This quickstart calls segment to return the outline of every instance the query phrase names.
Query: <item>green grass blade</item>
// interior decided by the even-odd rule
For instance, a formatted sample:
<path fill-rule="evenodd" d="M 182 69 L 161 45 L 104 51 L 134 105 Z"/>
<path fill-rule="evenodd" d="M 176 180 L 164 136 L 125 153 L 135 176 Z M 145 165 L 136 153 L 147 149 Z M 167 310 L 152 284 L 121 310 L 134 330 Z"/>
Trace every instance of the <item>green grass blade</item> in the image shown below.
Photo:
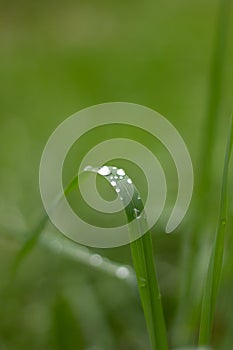
<path fill-rule="evenodd" d="M 23 260 L 31 251 L 38 241 L 38 239 L 40 236 L 45 227 L 49 220 L 47 213 L 45 213 L 39 221 L 35 228 L 33 229 L 28 238 L 24 243 L 14 259 L 12 266 L 12 273 L 11 271 L 12 277 L 13 277 L 17 270 L 20 264 Z M 75 176 L 67 186 L 64 191 L 65 195 L 67 195 L 75 189 L 78 185 L 78 176 Z M 54 206 L 56 206 L 58 203 L 62 194 L 55 200 Z"/>
<path fill-rule="evenodd" d="M 217 231 L 215 240 L 212 252 L 208 269 L 206 282 L 204 290 L 202 305 L 200 328 L 199 339 L 199 344 L 209 344 L 210 340 L 215 308 L 221 273 L 223 257 L 224 243 L 226 227 L 227 215 L 227 202 L 228 180 L 229 167 L 231 152 L 233 141 L 233 131 L 232 118 L 231 116 L 229 132 L 226 151 L 224 165 L 221 190 L 220 209 Z"/>
<path fill-rule="evenodd" d="M 222 82 L 224 67 L 225 54 L 227 45 L 228 33 L 228 28 L 230 21 L 232 1 L 230 0 L 219 0 L 219 13 L 216 34 L 213 51 L 209 84 L 208 101 L 206 115 L 203 132 L 203 143 L 201 148 L 200 171 L 200 183 L 199 188 L 200 192 L 208 193 L 208 190 L 211 185 L 211 172 L 209 171 L 210 161 L 212 162 L 214 155 L 212 151 L 215 143 L 215 139 L 218 126 L 219 112 L 222 95 Z"/>
<path fill-rule="evenodd" d="M 81 327 L 75 314 L 73 310 L 64 296 L 58 295 L 53 307 L 52 314 L 52 319 L 53 323 L 52 328 L 52 333 L 54 340 L 55 345 L 57 350 L 67 350 L 86 349 L 86 342 Z"/>
<path fill-rule="evenodd" d="M 137 190 L 126 174 L 120 178 L 114 180 L 112 185 L 116 190 L 123 203 L 129 224 L 131 222 L 129 233 L 131 239 L 137 239 L 130 243 L 132 258 L 137 278 L 139 291 L 145 317 L 150 338 L 153 350 L 168 350 L 166 330 L 160 293 L 156 275 L 152 245 L 151 234 L 147 227 L 147 222 L 142 201 Z M 113 167 L 107 167 L 111 170 L 111 174 L 103 175 L 109 182 L 111 185 L 111 175 L 117 175 L 117 169 Z M 100 169 L 88 167 L 88 171 L 92 171 L 98 173 Z M 142 237 L 141 232 L 146 232 Z"/>
<path fill-rule="evenodd" d="M 229 36 L 229 26 L 232 15 L 232 0 L 218 0 L 218 8 L 216 28 L 211 59 L 211 63 L 208 84 L 208 94 L 200 149 L 199 170 L 199 182 L 197 188 L 197 194 L 194 211 L 194 219 L 190 226 L 191 228 L 186 235 L 183 250 L 183 254 L 181 263 L 184 270 L 184 274 L 180 284 L 180 300 L 174 326 L 174 335 L 176 336 L 178 343 L 187 343 L 194 340 L 195 330 L 199 321 L 200 311 L 200 295 L 199 290 L 194 296 L 193 291 L 193 286 L 195 282 L 196 275 L 195 270 L 198 264 L 196 261 L 203 239 L 203 228 L 207 223 L 206 219 L 210 214 L 208 211 L 210 198 L 209 194 L 212 189 L 212 172 L 210 168 L 214 160 L 215 155 L 213 153 L 219 121 L 219 113 L 223 95 L 223 76 L 224 74 L 227 44 Z"/>
<path fill-rule="evenodd" d="M 62 254 L 68 258 L 84 265 L 90 266 L 98 271 L 113 277 L 118 278 L 131 286 L 136 286 L 136 278 L 133 269 L 129 266 L 125 266 L 109 259 L 94 253 L 86 247 L 82 246 L 59 233 L 49 230 L 45 230 L 46 225 L 49 220 L 48 214 L 45 214 L 38 223 L 36 227 L 32 231 L 28 239 L 22 244 L 22 232 L 9 230 L 11 231 L 7 232 L 6 238 L 16 238 L 22 245 L 13 262 L 11 274 L 11 279 L 13 278 L 24 258 L 26 258 L 36 244 L 41 244 L 52 252 L 56 253 L 57 246 L 62 246 Z M 78 178 L 76 175 L 66 188 L 64 192 L 68 196 L 73 190 L 77 189 L 78 183 Z M 118 272 L 123 268 L 127 271 L 127 275 L 122 275 Z"/>

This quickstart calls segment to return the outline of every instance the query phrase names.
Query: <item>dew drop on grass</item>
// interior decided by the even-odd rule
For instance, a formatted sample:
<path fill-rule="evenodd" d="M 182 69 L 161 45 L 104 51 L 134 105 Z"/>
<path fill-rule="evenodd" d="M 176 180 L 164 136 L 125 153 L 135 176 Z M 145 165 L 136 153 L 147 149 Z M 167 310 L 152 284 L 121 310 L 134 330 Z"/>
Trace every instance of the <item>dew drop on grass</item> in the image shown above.
<path fill-rule="evenodd" d="M 136 208 L 132 209 L 134 210 L 135 217 L 139 219 L 140 218 L 140 214 L 141 214 L 139 210 Z"/>
<path fill-rule="evenodd" d="M 116 181 L 111 181 L 111 184 L 114 188 L 116 185 Z"/>
<path fill-rule="evenodd" d="M 117 188 L 115 189 L 118 194 L 120 192 L 120 188 Z"/>
<path fill-rule="evenodd" d="M 132 184 L 132 181 L 129 177 L 127 180 L 127 183 Z"/>
<path fill-rule="evenodd" d="M 92 166 L 89 165 L 85 167 L 84 170 L 85 171 L 87 171 L 92 170 Z"/>
<path fill-rule="evenodd" d="M 114 176 L 115 179 L 118 179 L 118 176 Z"/>
<path fill-rule="evenodd" d="M 226 225 L 226 219 L 221 219 L 221 223 L 222 225 Z"/>
<path fill-rule="evenodd" d="M 101 167 L 98 171 L 98 174 L 105 176 L 111 174 L 111 170 L 108 168 L 110 167 L 105 166 Z"/>
<path fill-rule="evenodd" d="M 122 180 L 123 178 L 123 176 L 118 177 Z"/>
<path fill-rule="evenodd" d="M 116 271 L 116 276 L 121 279 L 125 279 L 129 277 L 129 269 L 127 267 L 123 266 L 119 267 Z"/>
<path fill-rule="evenodd" d="M 124 176 L 125 175 L 125 171 L 123 169 L 119 169 L 118 168 L 117 173 L 119 176 Z"/>
<path fill-rule="evenodd" d="M 103 262 L 103 257 L 102 259 L 101 255 L 97 254 L 93 254 L 90 258 L 89 260 L 91 265 L 96 266 L 98 266 L 102 264 Z"/>
<path fill-rule="evenodd" d="M 146 279 L 142 277 L 140 277 L 138 283 L 140 286 L 141 287 L 146 287 L 147 283 Z"/>

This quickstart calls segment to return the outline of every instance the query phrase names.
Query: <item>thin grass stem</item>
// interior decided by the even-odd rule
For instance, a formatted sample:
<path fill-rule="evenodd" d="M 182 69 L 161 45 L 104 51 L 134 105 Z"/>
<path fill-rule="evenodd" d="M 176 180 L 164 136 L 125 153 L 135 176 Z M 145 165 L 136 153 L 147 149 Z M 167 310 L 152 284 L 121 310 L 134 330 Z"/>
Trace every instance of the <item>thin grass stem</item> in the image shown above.
<path fill-rule="evenodd" d="M 219 217 L 215 241 L 213 247 L 208 269 L 206 281 L 203 294 L 202 308 L 201 317 L 199 337 L 199 344 L 209 344 L 211 337 L 212 326 L 213 322 L 217 296 L 221 274 L 223 258 L 224 245 L 226 228 L 227 218 L 227 204 L 228 180 L 229 166 L 232 146 L 233 140 L 233 133 L 232 116 L 231 118 L 229 127 L 229 131 L 225 156 L 224 166 L 221 189 L 220 208 Z"/>

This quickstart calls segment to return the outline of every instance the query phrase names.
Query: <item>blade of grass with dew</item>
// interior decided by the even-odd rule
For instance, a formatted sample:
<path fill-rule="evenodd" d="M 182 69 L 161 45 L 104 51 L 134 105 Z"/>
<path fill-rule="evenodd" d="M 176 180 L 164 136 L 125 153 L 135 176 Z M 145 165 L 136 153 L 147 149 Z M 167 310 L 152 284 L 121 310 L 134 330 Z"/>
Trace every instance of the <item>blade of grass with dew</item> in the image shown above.
<path fill-rule="evenodd" d="M 153 350 L 167 350 L 168 348 L 166 330 L 160 293 L 158 284 L 156 274 L 152 244 L 151 234 L 148 228 L 146 217 L 144 211 L 143 203 L 137 190 L 130 179 L 122 169 L 118 169 L 115 167 L 108 167 L 109 170 L 107 174 L 101 173 L 101 168 L 94 168 L 87 166 L 88 170 L 99 174 L 105 177 L 108 182 L 113 186 L 123 203 L 130 229 L 129 232 L 131 242 L 130 245 L 133 262 L 137 278 L 139 291 L 151 343 Z M 114 181 L 110 180 L 114 174 Z M 122 175 L 120 177 L 116 176 L 120 174 Z M 145 231 L 146 233 L 142 235 Z"/>
<path fill-rule="evenodd" d="M 199 344 L 209 344 L 211 336 L 211 333 L 217 296 L 221 274 L 223 257 L 225 234 L 226 229 L 227 213 L 227 202 L 228 180 L 229 166 L 232 147 L 233 141 L 233 131 L 232 116 L 230 122 L 229 131 L 226 150 L 222 180 L 221 190 L 220 207 L 219 217 L 215 241 L 214 244 L 210 260 L 208 269 L 206 282 L 204 288 L 202 306 L 200 327 L 199 338 Z"/>
<path fill-rule="evenodd" d="M 94 253 L 86 247 L 82 246 L 59 233 L 46 230 L 42 234 L 38 242 L 41 243 L 51 251 L 55 253 L 59 252 L 61 246 L 61 254 L 77 262 L 87 266 L 91 267 L 97 271 L 119 279 L 132 286 L 136 286 L 136 279 L 135 274 L 131 266 L 127 266 L 120 264 L 98 254 Z M 121 274 L 122 268 L 124 273 Z"/>
<path fill-rule="evenodd" d="M 131 266 L 121 264 L 103 256 L 92 252 L 91 250 L 67 238 L 63 235 L 59 233 L 48 230 L 43 230 L 40 235 L 37 243 L 48 249 L 50 253 L 56 254 L 60 252 L 65 257 L 78 263 L 92 268 L 97 271 L 118 279 L 121 280 L 132 287 L 136 287 L 136 277 L 134 271 Z M 20 244 L 22 244 L 22 232 L 15 231 L 11 231 L 7 232 L 1 234 L 6 239 L 13 239 Z"/>
<path fill-rule="evenodd" d="M 52 252 L 56 253 L 58 246 L 62 247 L 62 254 L 71 259 L 87 266 L 90 266 L 95 269 L 113 277 L 118 278 L 133 286 L 136 284 L 136 280 L 134 272 L 130 266 L 125 266 L 109 259 L 101 256 L 92 252 L 86 247 L 82 246 L 59 233 L 45 230 L 46 225 L 49 221 L 49 217 L 46 213 L 41 219 L 28 238 L 24 243 L 15 258 L 12 267 L 12 277 L 14 276 L 22 261 L 31 251 L 36 244 L 41 244 L 47 248 Z M 78 178 L 76 175 L 68 185 L 64 191 L 67 196 L 78 187 Z M 22 232 L 15 232 L 10 230 L 5 237 L 10 238 L 14 237 L 21 242 L 22 238 Z M 123 266 L 126 275 L 121 275 L 120 272 Z"/>

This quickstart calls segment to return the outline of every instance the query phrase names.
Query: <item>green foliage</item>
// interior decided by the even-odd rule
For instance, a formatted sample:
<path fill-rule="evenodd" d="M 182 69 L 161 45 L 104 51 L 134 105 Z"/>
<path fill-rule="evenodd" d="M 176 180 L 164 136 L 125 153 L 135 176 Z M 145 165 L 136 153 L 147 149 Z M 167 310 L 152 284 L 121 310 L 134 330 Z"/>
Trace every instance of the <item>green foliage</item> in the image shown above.
<path fill-rule="evenodd" d="M 161 112 L 174 124 L 184 137 L 193 159 L 196 185 L 195 202 L 186 219 L 173 236 L 163 235 L 163 218 L 152 231 L 153 241 L 149 232 L 130 245 L 142 303 L 152 344 L 166 350 L 161 300 L 156 275 L 161 289 L 169 343 L 183 349 L 195 347 L 200 326 L 200 343 L 211 343 L 214 350 L 228 350 L 232 347 L 233 302 L 231 297 L 233 288 L 232 271 L 233 242 L 231 233 L 233 218 L 232 200 L 229 201 L 228 218 L 225 226 L 225 194 L 232 196 L 232 170 L 229 169 L 229 185 L 226 189 L 226 171 L 223 177 L 220 216 L 207 278 L 206 274 L 207 258 L 220 204 L 218 191 L 225 144 L 227 117 L 232 106 L 232 63 L 233 59 L 232 32 L 232 0 L 160 1 L 131 2 L 87 1 L 14 1 L 1 2 L 1 43 L 0 74 L 1 78 L 0 181 L 0 350 L 12 349 L 55 350 L 81 348 L 88 350 L 146 350 L 150 347 L 137 290 L 128 246 L 107 250 L 82 247 L 59 234 L 48 223 L 47 214 L 39 219 L 42 209 L 38 183 L 38 167 L 44 145 L 52 130 L 67 116 L 82 108 L 105 101 L 130 101 L 148 106 Z M 77 146 L 78 150 L 64 175 L 64 183 L 68 183 L 74 174 L 75 168 L 87 150 L 104 137 L 130 134 L 132 139 L 139 137 L 146 147 L 152 143 L 150 135 L 139 135 L 133 130 L 122 131 L 118 125 L 112 134 L 108 128 L 96 136 L 94 132 Z M 171 196 L 175 199 L 177 182 L 173 173 L 165 169 Z M 162 160 L 168 155 L 157 143 L 152 151 Z M 146 181 L 138 181 L 135 175 L 135 183 L 142 196 L 146 191 Z M 129 278 L 119 278 L 118 271 L 123 266 L 128 268 Z M 74 182 L 66 196 L 73 194 L 78 183 Z M 115 165 L 125 167 L 124 160 L 117 159 Z M 203 277 L 206 281 L 203 299 L 201 294 Z M 224 240 L 226 248 L 226 258 L 222 264 Z M 133 212 L 129 206 L 127 214 L 130 220 Z M 156 258 L 156 273 L 153 254 Z M 135 207 L 143 204 L 135 202 Z M 201 328 L 199 323 L 201 310 Z"/>

